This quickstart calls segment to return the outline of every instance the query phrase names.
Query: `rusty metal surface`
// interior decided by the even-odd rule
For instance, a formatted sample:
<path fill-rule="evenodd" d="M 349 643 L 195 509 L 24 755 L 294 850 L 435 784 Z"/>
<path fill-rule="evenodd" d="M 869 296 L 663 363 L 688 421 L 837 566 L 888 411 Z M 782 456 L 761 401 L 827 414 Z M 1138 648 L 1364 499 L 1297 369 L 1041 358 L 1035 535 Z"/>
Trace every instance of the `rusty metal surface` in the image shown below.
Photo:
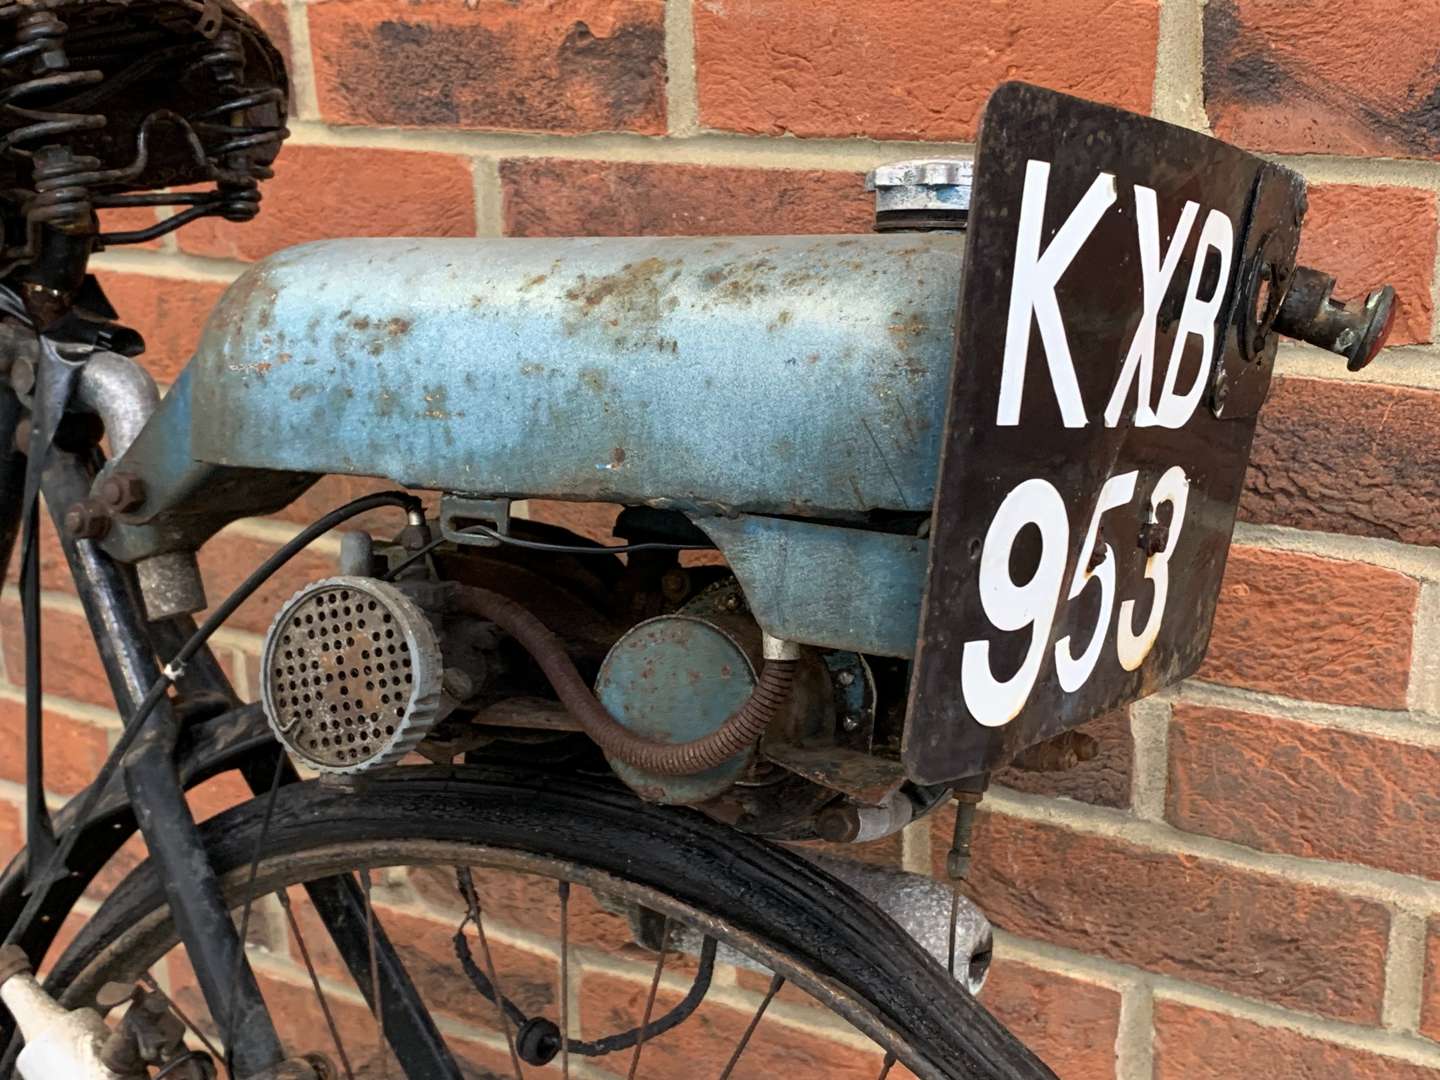
<path fill-rule="evenodd" d="M 417 487 L 487 495 L 552 496 L 666 506 L 841 517 L 881 510 L 926 512 L 932 502 L 945 392 L 952 362 L 963 236 L 333 241 L 291 249 L 250 270 L 222 298 L 189 369 L 191 451 L 196 459 L 218 465 L 303 472 L 379 475 Z"/>
<path fill-rule="evenodd" d="M 760 516 L 742 515 L 734 517 L 696 517 L 696 522 L 718 546 L 742 586 L 753 617 L 772 636 L 814 645 L 884 656 L 909 657 L 914 653 L 928 554 L 928 543 L 921 538 Z"/>
<path fill-rule="evenodd" d="M 644 737 L 669 742 L 683 742 L 711 734 L 746 704 L 757 684 L 756 670 L 746 650 L 733 636 L 714 622 L 686 615 L 665 615 L 640 623 L 618 641 L 602 665 L 595 686 L 596 697 L 619 723 Z M 671 804 L 695 804 L 725 792 L 743 775 L 753 755 L 753 747 L 704 772 L 683 777 L 651 773 L 612 758 L 610 764 L 623 781 L 648 800 Z"/>

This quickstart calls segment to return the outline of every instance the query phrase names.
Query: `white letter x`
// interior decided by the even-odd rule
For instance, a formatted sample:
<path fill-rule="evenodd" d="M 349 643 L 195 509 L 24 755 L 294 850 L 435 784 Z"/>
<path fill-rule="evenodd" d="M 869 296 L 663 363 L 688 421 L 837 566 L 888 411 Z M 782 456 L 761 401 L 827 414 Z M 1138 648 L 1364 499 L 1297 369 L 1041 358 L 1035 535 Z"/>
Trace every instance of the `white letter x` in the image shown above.
<path fill-rule="evenodd" d="M 1198 205 L 1191 200 L 1185 203 L 1169 247 L 1161 258 L 1157 205 L 1154 190 L 1137 184 L 1135 190 L 1138 242 L 1141 261 L 1143 289 L 1142 315 L 1104 415 L 1105 426 L 1114 428 L 1117 424 L 1138 372 L 1139 380 L 1135 423 L 1137 427 L 1153 426 L 1157 421 L 1151 402 L 1157 325 L 1160 308 L 1179 263 L 1189 233 L 1198 214 Z"/>

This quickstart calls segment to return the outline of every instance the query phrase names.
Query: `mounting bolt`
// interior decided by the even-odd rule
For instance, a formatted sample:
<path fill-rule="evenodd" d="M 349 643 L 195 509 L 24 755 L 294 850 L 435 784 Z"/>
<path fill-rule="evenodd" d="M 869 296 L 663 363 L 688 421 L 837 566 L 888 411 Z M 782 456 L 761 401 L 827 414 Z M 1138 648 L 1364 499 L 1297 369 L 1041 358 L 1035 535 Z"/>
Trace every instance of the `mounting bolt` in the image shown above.
<path fill-rule="evenodd" d="M 138 509 L 145 503 L 147 494 L 144 482 L 139 476 L 129 472 L 118 471 L 103 479 L 98 492 L 99 499 L 104 508 L 113 513 L 128 513 Z"/>
<path fill-rule="evenodd" d="M 842 725 L 845 731 L 849 732 L 853 732 L 859 729 L 861 725 L 859 718 L 854 715 L 847 715 L 843 718 Z"/>
<path fill-rule="evenodd" d="M 65 514 L 64 525 L 67 532 L 76 539 L 100 540 L 104 538 L 109 532 L 112 522 L 110 515 L 103 507 L 93 500 L 87 500 L 72 505 Z"/>
<path fill-rule="evenodd" d="M 1168 544 L 1170 533 L 1169 526 L 1157 521 L 1153 521 L 1143 524 L 1139 532 L 1138 543 L 1141 550 L 1148 556 L 1155 556 L 1164 550 Z"/>

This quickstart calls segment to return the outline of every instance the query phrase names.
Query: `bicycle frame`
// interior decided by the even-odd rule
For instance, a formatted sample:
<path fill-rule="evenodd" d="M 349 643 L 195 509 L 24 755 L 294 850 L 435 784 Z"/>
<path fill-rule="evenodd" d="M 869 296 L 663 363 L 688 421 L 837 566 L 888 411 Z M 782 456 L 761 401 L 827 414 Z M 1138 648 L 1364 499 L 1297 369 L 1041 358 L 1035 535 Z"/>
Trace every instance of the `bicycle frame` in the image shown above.
<path fill-rule="evenodd" d="M 53 816 L 54 839 L 42 814 L 27 815 L 27 848 L 0 876 L 0 919 L 37 967 L 78 899 L 109 860 L 138 829 L 164 884 L 179 935 L 191 956 L 204 998 L 233 1060 L 236 1075 L 263 1077 L 285 1058 L 185 799 L 184 790 L 222 773 L 236 769 L 256 795 L 298 778 L 275 745 L 259 706 L 242 706 L 208 647 L 187 665 L 177 680 L 176 706 L 162 700 L 87 820 L 77 820 L 84 792 Z M 133 569 L 110 558 L 92 540 L 75 540 L 57 519 L 62 548 L 121 716 L 129 722 L 140 699 L 161 674 L 156 657 L 170 656 L 195 628 L 189 617 L 146 623 Z M 382 930 L 375 940 L 385 1029 L 395 1055 L 412 1076 L 459 1077 L 460 1072 Z M 311 901 L 372 1009 L 376 997 L 369 984 L 370 948 L 363 897 L 357 881 L 347 876 L 306 885 Z M 77 454 L 55 449 L 41 487 L 53 517 L 88 493 L 101 463 L 97 453 Z M 6 566 L 22 520 L 24 455 L 9 452 L 0 461 L 0 553 Z M 21 409 L 7 387 L 0 394 L 0 447 L 14 447 Z M 73 833 L 74 845 L 62 873 L 50 873 L 46 855 Z M 32 752 L 27 761 L 27 791 L 43 793 L 43 756 Z M 0 1022 L 0 1039 L 15 1055 L 13 1020 Z"/>

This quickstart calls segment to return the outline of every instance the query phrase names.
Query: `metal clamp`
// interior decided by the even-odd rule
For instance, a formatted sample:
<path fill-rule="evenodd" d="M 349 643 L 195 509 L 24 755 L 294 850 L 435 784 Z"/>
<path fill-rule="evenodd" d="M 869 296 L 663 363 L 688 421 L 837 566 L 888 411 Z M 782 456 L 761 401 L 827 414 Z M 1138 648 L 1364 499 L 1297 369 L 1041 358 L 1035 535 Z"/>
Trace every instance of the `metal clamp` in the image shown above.
<path fill-rule="evenodd" d="M 509 535 L 511 528 L 511 512 L 512 500 L 508 498 L 479 498 L 445 494 L 440 501 L 439 524 L 441 534 L 445 539 L 458 544 L 497 548 L 501 542 L 491 537 L 463 531 L 477 522 L 489 525 L 500 535 Z"/>

